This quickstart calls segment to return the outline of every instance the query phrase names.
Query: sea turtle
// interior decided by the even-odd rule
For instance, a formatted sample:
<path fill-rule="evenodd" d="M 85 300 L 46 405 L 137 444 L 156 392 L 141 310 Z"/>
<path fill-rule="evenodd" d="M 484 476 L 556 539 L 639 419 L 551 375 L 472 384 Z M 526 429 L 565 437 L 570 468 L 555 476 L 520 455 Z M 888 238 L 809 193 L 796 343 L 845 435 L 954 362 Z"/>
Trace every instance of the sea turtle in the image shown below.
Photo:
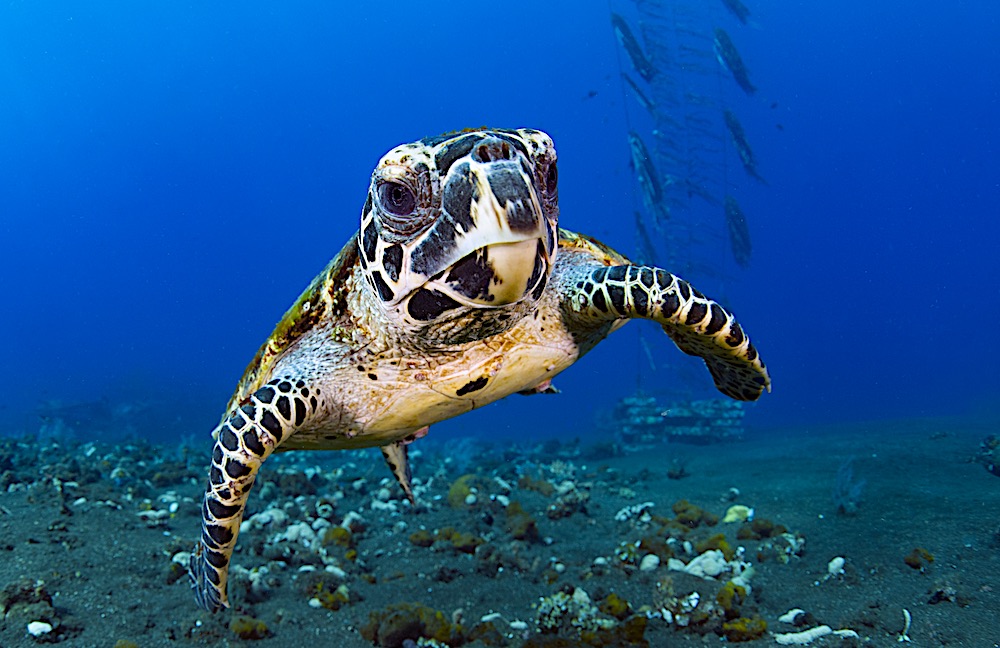
<path fill-rule="evenodd" d="M 191 557 L 190 574 L 198 605 L 212 612 L 228 606 L 226 589 L 228 568 L 250 489 L 261 464 L 274 450 L 380 448 L 407 498 L 413 501 L 406 445 L 427 433 L 428 426 L 513 394 L 548 391 L 551 380 L 632 317 L 656 321 L 684 353 L 702 356 L 719 390 L 734 399 L 755 400 L 771 385 L 763 362 L 732 315 L 684 281 L 659 268 L 631 265 L 624 256 L 591 238 L 559 229 L 556 153 L 549 135 L 536 130 L 481 129 L 452 133 L 399 146 L 383 156 L 373 173 L 358 232 L 291 306 L 247 368 L 216 431 L 208 485 L 202 508 L 202 536 Z"/>

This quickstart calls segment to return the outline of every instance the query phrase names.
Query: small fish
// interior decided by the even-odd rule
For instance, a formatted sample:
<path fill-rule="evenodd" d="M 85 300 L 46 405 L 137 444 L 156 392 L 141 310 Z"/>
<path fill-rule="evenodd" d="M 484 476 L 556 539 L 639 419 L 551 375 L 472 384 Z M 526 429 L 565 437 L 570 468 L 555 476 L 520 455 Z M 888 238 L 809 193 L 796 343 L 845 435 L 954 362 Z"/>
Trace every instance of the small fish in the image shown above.
<path fill-rule="evenodd" d="M 711 53 L 703 48 L 687 45 L 678 45 L 678 51 L 683 55 L 690 55 L 696 58 L 711 59 Z"/>
<path fill-rule="evenodd" d="M 583 100 L 588 100 L 593 98 L 597 96 L 598 92 L 598 91 L 594 90 L 590 90 L 583 98 Z"/>
<path fill-rule="evenodd" d="M 683 132 L 684 124 L 669 114 L 660 113 L 656 115 L 657 121 L 658 122 L 666 123 L 678 132 Z M 654 131 L 654 134 L 658 137 L 664 137 L 669 135 L 667 134 Z"/>
<path fill-rule="evenodd" d="M 735 114 L 728 110 L 724 112 L 725 122 L 744 168 L 749 175 L 766 185 L 766 180 L 757 172 L 757 163 L 742 126 Z"/>
<path fill-rule="evenodd" d="M 713 205 L 718 205 L 719 201 L 710 191 L 700 184 L 691 179 L 685 179 L 683 182 L 683 186 L 686 191 L 689 198 L 696 196 Z"/>
<path fill-rule="evenodd" d="M 644 336 L 640 334 L 639 336 L 640 344 L 644 352 L 651 369 L 655 371 L 656 367 L 654 356 L 650 347 Z"/>
<path fill-rule="evenodd" d="M 637 261 L 647 265 L 656 265 L 657 261 L 657 257 L 656 250 L 653 244 L 653 240 L 643 221 L 641 213 L 635 210 L 634 214 L 637 239 L 638 253 L 638 257 Z"/>
<path fill-rule="evenodd" d="M 650 113 L 655 113 L 656 107 L 655 103 L 647 97 L 635 82 L 626 74 L 622 72 L 621 76 L 631 90 L 639 104 Z"/>
<path fill-rule="evenodd" d="M 685 102 L 692 105 L 708 106 L 712 106 L 716 105 L 716 97 L 711 96 L 689 91 L 684 94 Z"/>
<path fill-rule="evenodd" d="M 651 156 L 647 148 L 637 133 L 630 131 L 628 135 L 633 164 L 646 205 L 656 216 L 659 224 L 665 223 L 669 218 L 669 210 L 666 206 L 662 187 Z"/>
<path fill-rule="evenodd" d="M 715 29 L 714 48 L 717 60 L 732 76 L 736 82 L 748 95 L 753 95 L 756 91 L 756 87 L 749 81 L 749 73 L 730 37 L 722 28 Z"/>
<path fill-rule="evenodd" d="M 697 39 L 709 40 L 709 37 L 704 30 L 698 27 L 684 23 L 674 23 L 673 30 L 681 34 Z"/>
<path fill-rule="evenodd" d="M 729 12 L 733 14 L 743 25 L 747 24 L 750 13 L 749 9 L 739 0 L 722 0 L 723 4 Z"/>
<path fill-rule="evenodd" d="M 725 198 L 725 205 L 724 209 L 727 227 L 729 234 L 731 248 L 735 261 L 742 267 L 749 267 L 752 249 L 749 231 L 745 216 L 734 197 L 728 194 Z"/>
<path fill-rule="evenodd" d="M 693 113 L 685 115 L 685 124 L 689 126 L 694 126 L 711 127 L 718 124 L 711 119 Z"/>
<path fill-rule="evenodd" d="M 625 20 L 618 14 L 612 12 L 611 17 L 612 26 L 617 38 L 625 50 L 636 72 L 644 79 L 650 83 L 658 72 L 643 52 L 641 47 Z"/>

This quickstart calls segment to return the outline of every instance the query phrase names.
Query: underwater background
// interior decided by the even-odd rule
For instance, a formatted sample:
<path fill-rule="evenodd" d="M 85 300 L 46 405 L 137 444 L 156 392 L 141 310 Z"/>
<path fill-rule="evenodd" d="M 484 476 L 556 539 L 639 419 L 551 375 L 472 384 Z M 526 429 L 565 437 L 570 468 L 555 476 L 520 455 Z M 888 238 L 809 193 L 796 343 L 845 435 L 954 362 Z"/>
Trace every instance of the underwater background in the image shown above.
<path fill-rule="evenodd" d="M 511 2 L 502 3 L 260 3 L 8 2 L 0 6 L 0 265 L 4 434 L 33 432 L 44 402 L 142 403 L 130 432 L 161 441 L 208 436 L 245 366 L 287 307 L 356 230 L 372 167 L 384 152 L 403 142 L 471 126 L 532 127 L 550 132 L 559 151 L 561 226 L 595 236 L 629 255 L 638 249 L 634 212 L 644 210 L 627 137 L 633 128 L 651 140 L 649 119 L 623 86 L 622 72 L 637 78 L 612 30 L 606 2 Z M 751 430 L 868 420 L 956 416 L 995 421 L 1000 390 L 1000 254 L 1000 5 L 994 2 L 855 1 L 753 3 L 750 24 L 742 25 L 719 3 L 691 3 L 700 25 L 722 25 L 731 35 L 759 90 L 748 97 L 719 63 L 699 74 L 662 64 L 659 74 L 701 85 L 717 106 L 738 114 L 766 185 L 744 174 L 720 118 L 716 140 L 726 144 L 721 163 L 709 169 L 740 200 L 753 242 L 752 260 L 745 269 L 732 261 L 720 206 L 677 207 L 664 228 L 709 233 L 695 260 L 676 248 L 668 254 L 698 268 L 693 277 L 665 264 L 734 311 L 769 365 L 775 390 L 746 411 Z M 601 438 L 600 414 L 637 389 L 660 395 L 705 393 L 712 385 L 698 362 L 677 352 L 653 325 L 638 321 L 614 336 L 556 380 L 560 396 L 509 400 L 435 427 L 433 433 Z M 638 29 L 641 11 L 657 3 L 616 2 L 610 7 Z"/>
<path fill-rule="evenodd" d="M 477 647 L 786 645 L 983 647 L 1000 645 L 1000 342 L 1000 2 L 639 0 L 466 3 L 57 2 L 0 2 L 0 414 L 0 648 L 59 643 L 76 648 L 191 645 Z M 553 136 L 559 157 L 561 226 L 594 236 L 636 260 L 676 273 L 736 314 L 769 368 L 774 391 L 744 405 L 718 394 L 701 360 L 684 355 L 650 321 L 630 323 L 553 381 L 561 393 L 507 399 L 438 425 L 409 449 L 413 498 L 407 500 L 377 451 L 280 453 L 256 473 L 229 573 L 230 610 L 213 615 L 197 606 L 187 574 L 202 527 L 214 428 L 242 372 L 289 305 L 356 232 L 374 164 L 399 143 L 479 126 L 540 128 Z"/>

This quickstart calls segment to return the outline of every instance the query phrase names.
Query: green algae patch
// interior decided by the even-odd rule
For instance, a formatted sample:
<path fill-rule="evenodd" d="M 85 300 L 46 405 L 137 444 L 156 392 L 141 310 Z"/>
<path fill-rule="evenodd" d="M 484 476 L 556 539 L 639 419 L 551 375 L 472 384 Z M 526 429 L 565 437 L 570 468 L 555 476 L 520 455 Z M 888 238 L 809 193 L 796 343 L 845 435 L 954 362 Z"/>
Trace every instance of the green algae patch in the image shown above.
<path fill-rule="evenodd" d="M 729 580 L 719 591 L 716 596 L 716 601 L 728 620 L 735 619 L 740 616 L 739 605 L 743 603 L 746 599 L 747 594 L 746 589 L 742 586 L 737 585 Z"/>
<path fill-rule="evenodd" d="M 616 618 L 623 621 L 630 613 L 631 607 L 627 601 L 616 594 L 612 592 L 603 600 L 599 606 L 599 610 L 603 613 Z"/>
<path fill-rule="evenodd" d="M 725 622 L 722 627 L 722 634 L 728 641 L 735 642 L 739 642 L 752 641 L 763 637 L 767 630 L 767 622 L 758 617 L 749 618 L 745 617 L 741 617 L 731 621 Z"/>
<path fill-rule="evenodd" d="M 720 521 L 718 516 L 708 512 L 685 499 L 681 499 L 673 504 L 672 509 L 675 514 L 674 521 L 679 524 L 690 529 L 694 529 L 701 525 L 710 526 L 715 526 Z"/>
<path fill-rule="evenodd" d="M 460 552 L 473 554 L 478 546 L 484 543 L 484 539 L 467 532 L 460 532 L 452 527 L 445 527 L 437 530 L 437 535 L 438 539 L 449 543 L 452 548 Z"/>
<path fill-rule="evenodd" d="M 333 611 L 336 611 L 351 602 L 350 589 L 344 584 L 342 584 L 332 591 L 327 589 L 325 583 L 320 582 L 316 584 L 314 593 L 315 597 L 323 608 Z"/>
<path fill-rule="evenodd" d="M 934 557 L 932 553 L 921 547 L 917 547 L 903 558 L 904 563 L 913 569 L 922 571 L 934 561 Z"/>
<path fill-rule="evenodd" d="M 696 553 L 701 554 L 707 551 L 713 550 L 717 550 L 721 551 L 726 561 L 732 561 L 735 555 L 735 551 L 721 532 L 695 544 Z"/>
<path fill-rule="evenodd" d="M 610 628 L 580 629 L 578 636 L 569 637 L 562 634 L 554 635 L 533 635 L 523 644 L 521 648 L 579 648 L 583 646 L 597 648 L 646 648 L 650 644 L 644 637 L 648 620 L 644 615 L 636 614 Z"/>
<path fill-rule="evenodd" d="M 503 646 L 507 644 L 504 634 L 500 632 L 492 622 L 477 623 L 469 632 L 467 638 L 468 642 L 479 642 L 486 646 Z"/>
<path fill-rule="evenodd" d="M 242 640 L 258 640 L 267 638 L 271 634 L 266 624 L 262 621 L 246 615 L 238 615 L 233 618 L 229 625 L 229 629 Z"/>
<path fill-rule="evenodd" d="M 442 612 L 418 603 L 401 603 L 391 605 L 381 610 L 370 613 L 369 620 L 360 630 L 362 637 L 378 646 L 386 648 L 401 648 L 407 640 L 431 639 L 450 646 L 458 646 L 465 642 L 464 630 L 461 625 L 451 623 Z"/>
<path fill-rule="evenodd" d="M 516 501 L 512 501 L 506 508 L 506 529 L 514 539 L 532 542 L 541 542 L 541 536 L 538 530 L 536 522 L 533 517 L 524 510 L 520 503 Z"/>
<path fill-rule="evenodd" d="M 771 520 L 762 518 L 758 518 L 743 524 L 738 530 L 736 536 L 738 540 L 758 540 L 777 537 L 789 531 L 784 525 L 776 524 Z"/>
<path fill-rule="evenodd" d="M 410 534 L 408 538 L 413 545 L 424 548 L 432 546 L 435 540 L 434 535 L 426 529 L 420 529 Z"/>
<path fill-rule="evenodd" d="M 340 526 L 334 526 L 327 529 L 324 533 L 322 539 L 323 544 L 327 546 L 333 545 L 345 548 L 352 548 L 354 545 L 354 540 L 353 533 L 347 528 Z"/>
<path fill-rule="evenodd" d="M 518 480 L 518 487 L 522 489 L 537 492 L 546 497 L 551 497 L 556 491 L 555 486 L 550 482 L 544 479 L 531 477 L 530 475 L 524 474 Z"/>
<path fill-rule="evenodd" d="M 663 538 L 666 536 L 654 535 L 649 535 L 642 538 L 639 543 L 637 548 L 644 553 L 655 554 L 664 564 L 670 558 L 674 556 L 673 551 Z"/>
<path fill-rule="evenodd" d="M 470 507 L 467 503 L 467 497 L 473 493 L 473 488 L 476 488 L 479 478 L 473 474 L 465 474 L 454 481 L 449 488 L 447 499 L 450 506 L 457 509 L 466 509 Z"/>

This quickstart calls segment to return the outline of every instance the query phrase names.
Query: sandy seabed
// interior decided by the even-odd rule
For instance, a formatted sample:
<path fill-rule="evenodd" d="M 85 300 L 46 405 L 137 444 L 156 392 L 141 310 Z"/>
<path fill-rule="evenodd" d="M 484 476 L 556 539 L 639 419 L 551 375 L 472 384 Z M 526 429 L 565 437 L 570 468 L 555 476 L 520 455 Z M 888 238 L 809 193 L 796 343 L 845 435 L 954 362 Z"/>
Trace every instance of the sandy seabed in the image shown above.
<path fill-rule="evenodd" d="M 44 443 L 20 438 L 0 441 L 0 647 L 57 643 L 79 647 L 208 645 L 315 646 L 689 646 L 744 642 L 749 646 L 778 645 L 776 636 L 821 626 L 856 632 L 816 638 L 814 646 L 900 646 L 907 610 L 910 645 L 988 648 L 1000 643 L 1000 480 L 972 461 L 980 441 L 997 427 L 960 421 L 922 420 L 752 432 L 741 442 L 701 446 L 665 444 L 622 455 L 553 443 L 528 448 L 480 445 L 470 440 L 420 441 L 412 458 L 420 505 L 405 504 L 377 453 L 292 453 L 267 461 L 254 489 L 229 584 L 232 609 L 215 615 L 198 610 L 179 562 L 199 535 L 199 505 L 209 453 L 137 444 Z M 838 513 L 831 496 L 839 469 L 852 458 L 853 478 L 866 483 L 855 514 Z M 722 572 L 707 578 L 682 571 L 699 555 L 720 551 Z M 753 509 L 753 522 L 722 522 L 727 510 L 736 503 Z M 791 624 L 778 619 L 795 607 L 805 611 Z M 690 473 L 679 479 L 667 478 L 669 467 Z"/>

